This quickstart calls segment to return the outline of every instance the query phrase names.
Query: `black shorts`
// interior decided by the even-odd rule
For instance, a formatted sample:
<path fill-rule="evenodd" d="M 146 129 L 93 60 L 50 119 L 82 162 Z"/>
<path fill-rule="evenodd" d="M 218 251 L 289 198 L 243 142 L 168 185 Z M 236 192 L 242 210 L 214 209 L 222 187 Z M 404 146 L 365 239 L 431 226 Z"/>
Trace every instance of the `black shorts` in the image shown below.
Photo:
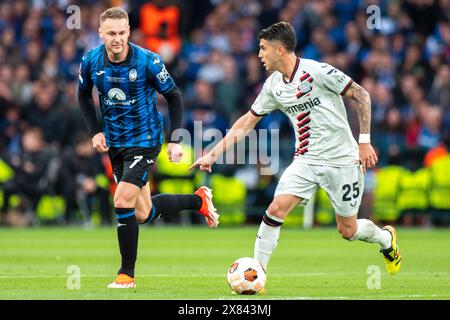
<path fill-rule="evenodd" d="M 147 148 L 141 147 L 111 148 L 109 150 L 109 155 L 111 162 L 115 179 L 117 184 L 121 181 L 131 183 L 141 188 L 149 181 L 149 173 L 161 150 L 161 145 L 157 144 L 156 146 Z"/>

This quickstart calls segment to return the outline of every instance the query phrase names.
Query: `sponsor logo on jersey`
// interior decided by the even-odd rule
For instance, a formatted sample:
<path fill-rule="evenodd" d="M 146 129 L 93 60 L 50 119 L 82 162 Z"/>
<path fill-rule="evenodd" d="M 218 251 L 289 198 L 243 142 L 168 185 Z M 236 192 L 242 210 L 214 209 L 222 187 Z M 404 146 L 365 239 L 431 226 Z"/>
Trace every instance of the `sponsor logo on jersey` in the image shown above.
<path fill-rule="evenodd" d="M 137 78 L 137 73 L 136 69 L 131 69 L 129 73 L 129 80 L 131 81 L 135 81 Z"/>
<path fill-rule="evenodd" d="M 293 114 L 307 110 L 312 108 L 316 106 L 321 104 L 320 98 L 316 97 L 312 99 L 311 98 L 307 101 L 303 103 L 297 104 L 292 106 L 284 107 L 285 111 L 289 114 Z"/>
<path fill-rule="evenodd" d="M 164 66 L 161 72 L 156 75 L 160 83 L 162 83 L 162 84 L 166 82 L 170 77 L 170 75 L 166 69 L 165 66 Z"/>
<path fill-rule="evenodd" d="M 136 103 L 136 99 L 126 100 L 127 97 L 124 91 L 119 88 L 111 88 L 108 92 L 107 96 L 103 96 L 102 99 L 104 104 L 107 105 L 111 106 L 118 105 L 128 105 Z"/>
<path fill-rule="evenodd" d="M 108 92 L 108 96 L 111 100 L 115 100 L 124 101 L 126 98 L 126 94 L 119 88 L 111 88 Z"/>

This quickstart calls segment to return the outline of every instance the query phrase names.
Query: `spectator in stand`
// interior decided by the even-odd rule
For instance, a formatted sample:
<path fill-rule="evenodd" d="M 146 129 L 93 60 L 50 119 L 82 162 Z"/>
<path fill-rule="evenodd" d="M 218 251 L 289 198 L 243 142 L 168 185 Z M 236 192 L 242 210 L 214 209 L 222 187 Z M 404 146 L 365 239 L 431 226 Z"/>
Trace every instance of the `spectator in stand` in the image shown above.
<path fill-rule="evenodd" d="M 442 111 L 439 107 L 426 104 L 426 106 L 423 106 L 423 123 L 419 132 L 418 137 L 418 146 L 426 151 L 428 151 L 433 148 L 437 146 L 441 140 Z"/>
<path fill-rule="evenodd" d="M 426 74 L 429 72 L 426 66 L 426 62 L 423 60 L 422 53 L 422 47 L 418 44 L 413 44 L 407 48 L 405 54 L 405 58 L 403 64 L 401 68 L 401 72 L 408 72 L 414 75 L 419 81 L 423 83 L 426 79 Z"/>
<path fill-rule="evenodd" d="M 24 59 L 24 60 L 27 64 L 29 66 L 30 72 L 30 79 L 33 81 L 37 80 L 40 75 L 42 72 L 42 50 L 41 46 L 38 41 L 31 41 L 26 44 Z"/>
<path fill-rule="evenodd" d="M 52 79 L 55 79 L 58 75 L 59 70 L 63 70 L 61 69 L 68 66 L 61 66 L 59 63 L 59 55 L 58 50 L 54 47 L 50 47 L 46 53 L 42 64 L 42 70 L 45 75 Z"/>
<path fill-rule="evenodd" d="M 224 70 L 222 64 L 223 59 L 227 55 L 218 50 L 211 50 L 210 54 L 206 63 L 200 68 L 198 72 L 197 79 L 205 81 L 211 84 L 216 84 L 224 79 Z"/>
<path fill-rule="evenodd" d="M 438 105 L 443 109 L 445 120 L 445 127 L 450 127 L 450 65 L 443 65 L 438 71 L 433 80 L 429 93 L 429 99 L 431 103 Z"/>
<path fill-rule="evenodd" d="M 256 54 L 252 54 L 247 56 L 246 60 L 244 78 L 244 87 L 243 91 L 245 92 L 243 99 L 242 105 L 238 106 L 242 113 L 246 110 L 246 106 L 251 105 L 252 102 L 257 96 L 260 91 L 264 74 L 261 65 L 260 61 Z"/>
<path fill-rule="evenodd" d="M 21 138 L 24 127 L 24 122 L 21 115 L 21 111 L 18 105 L 10 104 L 5 107 L 5 114 L 2 121 L 0 119 L 0 132 L 3 132 L 3 134 L 0 138 L 0 156 L 11 156 L 19 154 L 21 149 Z"/>
<path fill-rule="evenodd" d="M 34 90 L 33 99 L 29 106 L 24 110 L 25 114 L 25 120 L 32 126 L 36 126 L 42 129 L 44 133 L 44 137 L 47 143 L 55 147 L 60 146 L 60 142 L 61 124 L 59 114 L 56 109 L 57 99 L 57 87 L 54 81 L 45 78 L 37 83 Z"/>
<path fill-rule="evenodd" d="M 391 93 L 388 87 L 381 83 L 378 83 L 375 88 L 373 95 L 371 96 L 372 100 L 372 118 L 376 126 L 380 125 L 385 121 L 387 110 L 393 106 L 393 98 Z"/>
<path fill-rule="evenodd" d="M 32 83 L 30 79 L 30 73 L 28 65 L 24 63 L 20 63 L 15 69 L 15 75 L 13 80 L 11 84 L 11 88 L 13 96 L 15 102 L 22 106 L 27 105 L 31 101 L 32 95 Z"/>
<path fill-rule="evenodd" d="M 78 79 L 79 66 L 79 62 L 81 58 L 76 47 L 75 40 L 74 38 L 69 38 L 62 43 L 61 50 L 61 57 L 58 64 L 59 64 L 60 76 L 63 79 L 67 82 L 72 82 Z"/>
<path fill-rule="evenodd" d="M 6 56 L 9 57 L 16 57 L 20 55 L 19 49 L 16 45 L 15 43 L 16 39 L 14 31 L 12 28 L 5 28 L 2 34 L 1 39 L 1 45 L 3 48 Z"/>
<path fill-rule="evenodd" d="M 195 136 L 201 133 L 204 135 L 207 129 L 218 129 L 224 136 L 229 122 L 220 114 L 215 110 L 214 99 L 214 87 L 205 81 L 197 80 L 195 84 L 195 98 L 192 102 L 188 104 L 186 109 L 190 110 L 187 115 L 185 128 L 190 132 L 192 137 L 198 141 L 205 141 L 202 136 Z M 196 131 L 195 126 L 196 121 L 201 124 L 202 132 Z"/>
<path fill-rule="evenodd" d="M 236 111 L 241 100 L 241 92 L 242 85 L 239 78 L 238 73 L 236 62 L 231 56 L 225 56 L 222 62 L 222 67 L 224 75 L 222 80 L 216 84 L 215 89 L 216 94 L 215 97 L 216 99 L 214 104 L 218 107 L 222 114 L 228 119 L 239 117 L 237 116 L 235 111 Z"/>
<path fill-rule="evenodd" d="M 179 63 L 185 75 L 186 81 L 192 81 L 196 79 L 198 71 L 203 64 L 207 61 L 210 51 L 209 47 L 205 41 L 205 33 L 202 29 L 197 29 L 192 32 L 191 36 L 191 40 L 184 43 L 181 54 Z"/>
<path fill-rule="evenodd" d="M 108 186 L 100 186 L 97 182 L 97 176 L 104 173 L 104 169 L 101 162 L 100 155 L 96 153 L 92 146 L 90 137 L 86 135 L 78 135 L 76 139 L 74 149 L 70 148 L 66 149 L 62 158 L 63 165 L 60 172 L 60 189 L 66 202 L 65 223 L 73 223 L 76 212 L 80 212 L 86 225 L 90 225 L 95 203 L 99 203 L 99 210 L 101 218 L 101 224 L 109 225 L 112 221 L 111 215 L 112 215 Z"/>
<path fill-rule="evenodd" d="M 7 181 L 3 187 L 4 196 L 3 205 L 1 209 L 2 222 L 5 223 L 9 220 L 7 216 L 10 208 L 10 199 L 11 195 L 16 194 L 21 196 L 21 208 L 27 216 L 27 219 L 31 224 L 35 218 L 35 214 L 38 203 L 44 191 L 45 185 L 47 163 L 49 159 L 45 149 L 45 143 L 43 133 L 40 128 L 33 127 L 26 130 L 22 137 L 22 149 L 18 155 L 13 155 L 4 159 L 14 171 L 14 175 L 12 179 Z"/>
<path fill-rule="evenodd" d="M 58 114 L 57 118 L 59 119 L 59 126 L 61 129 L 59 139 L 62 147 L 74 147 L 76 138 L 82 133 L 86 132 L 86 126 L 80 109 L 78 105 L 77 96 L 77 87 L 72 81 L 63 85 L 63 93 L 56 109 Z"/>
<path fill-rule="evenodd" d="M 397 108 L 391 107 L 387 109 L 383 122 L 380 124 L 380 128 L 374 135 L 374 144 L 377 150 L 377 154 L 379 155 L 379 162 L 380 166 L 392 165 L 393 164 L 400 165 L 401 162 L 404 155 L 405 145 L 405 125 L 402 119 L 401 114 Z"/>

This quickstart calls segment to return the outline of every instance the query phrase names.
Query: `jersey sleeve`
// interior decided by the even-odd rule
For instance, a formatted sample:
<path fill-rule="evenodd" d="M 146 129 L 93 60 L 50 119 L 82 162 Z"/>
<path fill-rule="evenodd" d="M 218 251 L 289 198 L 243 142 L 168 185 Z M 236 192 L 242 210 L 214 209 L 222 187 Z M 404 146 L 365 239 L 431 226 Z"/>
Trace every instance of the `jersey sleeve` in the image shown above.
<path fill-rule="evenodd" d="M 319 78 L 324 87 L 330 91 L 340 95 L 344 95 L 347 90 L 350 86 L 353 81 L 348 75 L 336 68 L 328 64 L 321 64 L 321 72 L 319 72 Z"/>
<path fill-rule="evenodd" d="M 80 61 L 79 74 L 79 88 L 83 90 L 92 90 L 93 86 L 93 82 L 91 77 L 90 74 L 90 70 L 88 54 L 84 56 L 83 55 L 81 62 Z"/>
<path fill-rule="evenodd" d="M 169 92 L 175 87 L 175 83 L 173 79 L 167 70 L 161 58 L 156 54 L 154 59 L 150 58 L 147 66 L 147 70 L 149 75 L 149 81 L 160 94 L 164 94 Z"/>
<path fill-rule="evenodd" d="M 265 82 L 261 91 L 255 100 L 253 104 L 250 109 L 253 114 L 257 116 L 264 116 L 277 109 L 278 109 L 278 103 L 275 99 L 270 89 L 270 83 L 268 78 Z"/>

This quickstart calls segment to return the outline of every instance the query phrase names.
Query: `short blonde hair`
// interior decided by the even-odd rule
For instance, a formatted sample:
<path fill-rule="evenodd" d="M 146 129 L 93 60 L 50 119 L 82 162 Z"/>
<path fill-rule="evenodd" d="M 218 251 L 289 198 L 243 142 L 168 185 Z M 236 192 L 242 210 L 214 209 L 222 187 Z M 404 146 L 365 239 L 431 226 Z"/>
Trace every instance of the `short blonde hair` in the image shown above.
<path fill-rule="evenodd" d="M 100 24 L 101 24 L 107 19 L 126 19 L 128 23 L 129 20 L 128 13 L 123 9 L 119 7 L 112 7 L 103 12 L 100 16 Z"/>

